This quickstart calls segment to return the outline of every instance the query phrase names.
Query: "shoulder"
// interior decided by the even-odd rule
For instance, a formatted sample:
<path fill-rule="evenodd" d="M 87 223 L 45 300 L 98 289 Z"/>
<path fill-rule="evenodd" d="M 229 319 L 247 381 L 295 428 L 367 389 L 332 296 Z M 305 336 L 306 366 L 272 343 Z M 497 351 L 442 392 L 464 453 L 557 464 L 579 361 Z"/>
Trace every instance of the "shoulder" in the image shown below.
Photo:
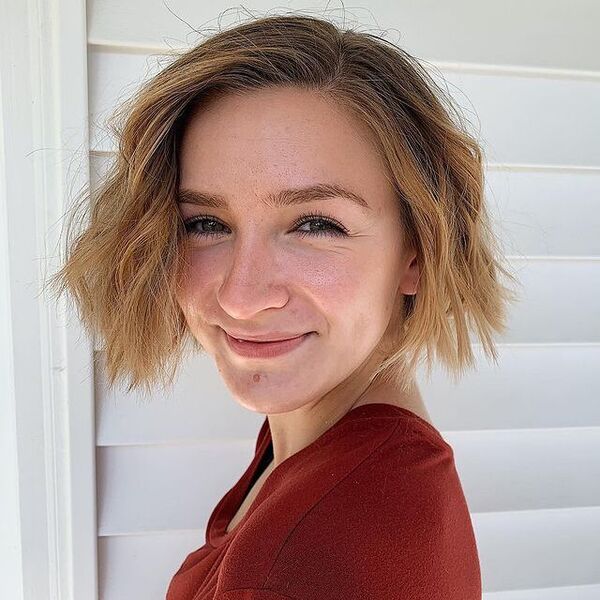
<path fill-rule="evenodd" d="M 432 425 L 409 415 L 399 415 L 356 420 L 348 425 L 344 433 L 308 454 L 286 473 L 286 482 L 271 494 L 255 512 L 224 559 L 228 571 L 237 575 L 222 582 L 233 600 L 301 599 L 357 600 L 367 598 L 394 600 L 400 597 L 415 600 L 481 600 L 481 584 L 477 551 L 469 513 L 455 466 L 453 450 Z"/>
<path fill-rule="evenodd" d="M 266 587 L 289 590 L 303 598 L 302 586 L 320 588 L 314 597 L 391 599 L 401 597 L 434 600 L 472 600 L 481 598 L 481 584 L 477 549 L 469 512 L 454 462 L 454 451 L 442 438 L 419 421 L 400 418 L 383 442 L 313 507 L 291 532 L 266 580 Z"/>
<path fill-rule="evenodd" d="M 413 535 L 436 534 L 435 529 L 459 506 L 466 507 L 462 486 L 456 469 L 453 448 L 431 428 L 415 420 L 398 418 L 385 436 L 379 436 L 379 444 L 367 454 L 308 511 L 296 528 L 295 535 L 299 535 L 302 530 L 319 531 L 322 538 L 326 535 L 335 543 L 346 527 L 350 529 L 356 544 L 391 543 L 401 539 L 405 543 Z"/>

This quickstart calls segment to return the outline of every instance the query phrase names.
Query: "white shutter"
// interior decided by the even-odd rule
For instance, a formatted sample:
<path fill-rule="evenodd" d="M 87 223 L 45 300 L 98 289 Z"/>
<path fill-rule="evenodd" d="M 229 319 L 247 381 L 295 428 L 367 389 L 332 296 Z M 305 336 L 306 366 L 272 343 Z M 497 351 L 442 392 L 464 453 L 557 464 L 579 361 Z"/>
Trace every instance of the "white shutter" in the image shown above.
<path fill-rule="evenodd" d="M 499 367 L 484 361 L 478 345 L 478 367 L 455 386 L 437 369 L 429 382 L 421 375 L 422 391 L 435 423 L 452 445 L 473 518 L 481 560 L 486 600 L 583 599 L 600 597 L 600 324 L 598 309 L 600 290 L 600 45 L 597 35 L 600 7 L 584 1 L 553 3 L 537 2 L 394 2 L 377 11 L 352 8 L 347 17 L 362 22 L 361 30 L 376 30 L 371 13 L 382 28 L 400 31 L 390 37 L 440 69 L 452 93 L 479 127 L 487 158 L 488 203 L 500 230 L 505 251 L 523 283 L 522 301 L 511 311 L 508 334 L 501 338 Z M 157 390 L 150 399 L 107 387 L 101 368 L 96 374 L 98 516 L 100 596 L 103 600 L 137 597 L 159 598 L 185 555 L 204 543 L 204 526 L 215 503 L 236 480 L 249 461 L 262 416 L 247 412 L 231 399 L 209 357 L 201 356 L 187 362 L 173 390 Z M 103 127 L 103 119 L 144 80 L 168 62 L 169 48 L 187 46 L 200 40 L 184 21 L 201 30 L 218 29 L 218 15 L 227 7 L 182 0 L 166 6 L 163 2 L 143 0 L 95 0 L 89 4 L 88 43 L 91 177 L 94 186 L 113 156 L 115 146 Z M 234 11 L 222 16 L 222 28 L 248 16 Z M 304 9 L 300 3 L 290 3 L 290 9 Z"/>

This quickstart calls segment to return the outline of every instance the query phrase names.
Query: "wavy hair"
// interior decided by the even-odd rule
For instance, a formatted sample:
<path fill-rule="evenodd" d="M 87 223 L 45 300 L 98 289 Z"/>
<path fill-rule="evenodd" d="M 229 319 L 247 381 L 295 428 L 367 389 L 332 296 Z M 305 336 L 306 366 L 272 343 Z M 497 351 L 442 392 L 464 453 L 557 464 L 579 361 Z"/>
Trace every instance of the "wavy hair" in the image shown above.
<path fill-rule="evenodd" d="M 273 86 L 296 86 L 331 98 L 370 127 L 375 148 L 385 163 L 400 209 L 403 230 L 411 246 L 416 249 L 421 274 L 417 295 L 403 296 L 391 319 L 393 335 L 383 360 L 370 379 L 395 380 L 406 388 L 424 354 L 429 371 L 436 356 L 453 376 L 475 363 L 469 331 L 474 331 L 488 357 L 498 360 L 493 335 L 506 329 L 507 303 L 516 299 L 513 291 L 501 283 L 500 276 L 517 283 L 505 265 L 485 207 L 483 150 L 465 125 L 460 111 L 417 60 L 400 47 L 376 35 L 340 28 L 328 20 L 299 14 L 259 17 L 214 34 L 192 48 L 185 50 L 116 109 L 108 123 L 119 143 L 114 163 L 95 191 L 85 193 L 69 215 L 63 267 L 51 278 L 59 296 L 68 289 L 86 331 L 101 341 L 109 384 L 129 376 L 128 391 L 142 385 L 149 391 L 155 383 L 171 384 L 188 340 L 196 350 L 203 350 L 188 329 L 175 293 L 185 266 L 185 230 L 175 199 L 178 186 L 178 148 L 188 117 L 220 95 L 245 92 Z M 72 232 L 78 215 L 88 219 L 82 231 Z"/>

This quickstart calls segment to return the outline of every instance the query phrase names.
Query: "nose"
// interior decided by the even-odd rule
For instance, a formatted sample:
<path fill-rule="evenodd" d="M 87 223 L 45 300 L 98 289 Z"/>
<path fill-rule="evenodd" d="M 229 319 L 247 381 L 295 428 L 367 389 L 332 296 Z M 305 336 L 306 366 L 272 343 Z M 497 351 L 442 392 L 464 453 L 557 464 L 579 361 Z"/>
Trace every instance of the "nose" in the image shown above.
<path fill-rule="evenodd" d="M 217 299 L 223 310 L 236 320 L 245 321 L 251 321 L 256 314 L 268 308 L 281 308 L 287 303 L 288 299 L 287 285 L 282 276 L 278 263 L 277 251 L 273 245 L 266 245 L 264 241 L 255 239 L 255 243 L 240 244 L 233 252 L 229 268 L 225 274 L 223 282 L 217 293 Z"/>

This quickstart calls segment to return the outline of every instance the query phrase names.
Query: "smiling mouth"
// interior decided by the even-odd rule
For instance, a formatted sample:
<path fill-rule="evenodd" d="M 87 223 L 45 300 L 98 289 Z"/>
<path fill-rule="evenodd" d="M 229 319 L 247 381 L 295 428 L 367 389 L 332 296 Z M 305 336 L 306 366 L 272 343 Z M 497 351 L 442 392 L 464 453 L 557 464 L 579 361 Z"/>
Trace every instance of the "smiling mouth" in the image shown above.
<path fill-rule="evenodd" d="M 253 341 L 241 340 L 232 336 L 225 332 L 229 347 L 237 354 L 247 358 L 261 359 L 274 358 L 292 351 L 304 343 L 306 339 L 310 337 L 311 332 L 294 337 L 276 341 Z"/>
<path fill-rule="evenodd" d="M 251 336 L 247 338 L 242 335 L 236 335 L 222 328 L 228 336 L 235 340 L 243 342 L 262 343 L 273 343 L 285 341 L 298 338 L 313 332 L 303 332 L 299 334 L 285 333 L 281 331 L 274 331 L 271 335 L 276 336 L 270 339 L 269 334 L 262 334 Z"/>

